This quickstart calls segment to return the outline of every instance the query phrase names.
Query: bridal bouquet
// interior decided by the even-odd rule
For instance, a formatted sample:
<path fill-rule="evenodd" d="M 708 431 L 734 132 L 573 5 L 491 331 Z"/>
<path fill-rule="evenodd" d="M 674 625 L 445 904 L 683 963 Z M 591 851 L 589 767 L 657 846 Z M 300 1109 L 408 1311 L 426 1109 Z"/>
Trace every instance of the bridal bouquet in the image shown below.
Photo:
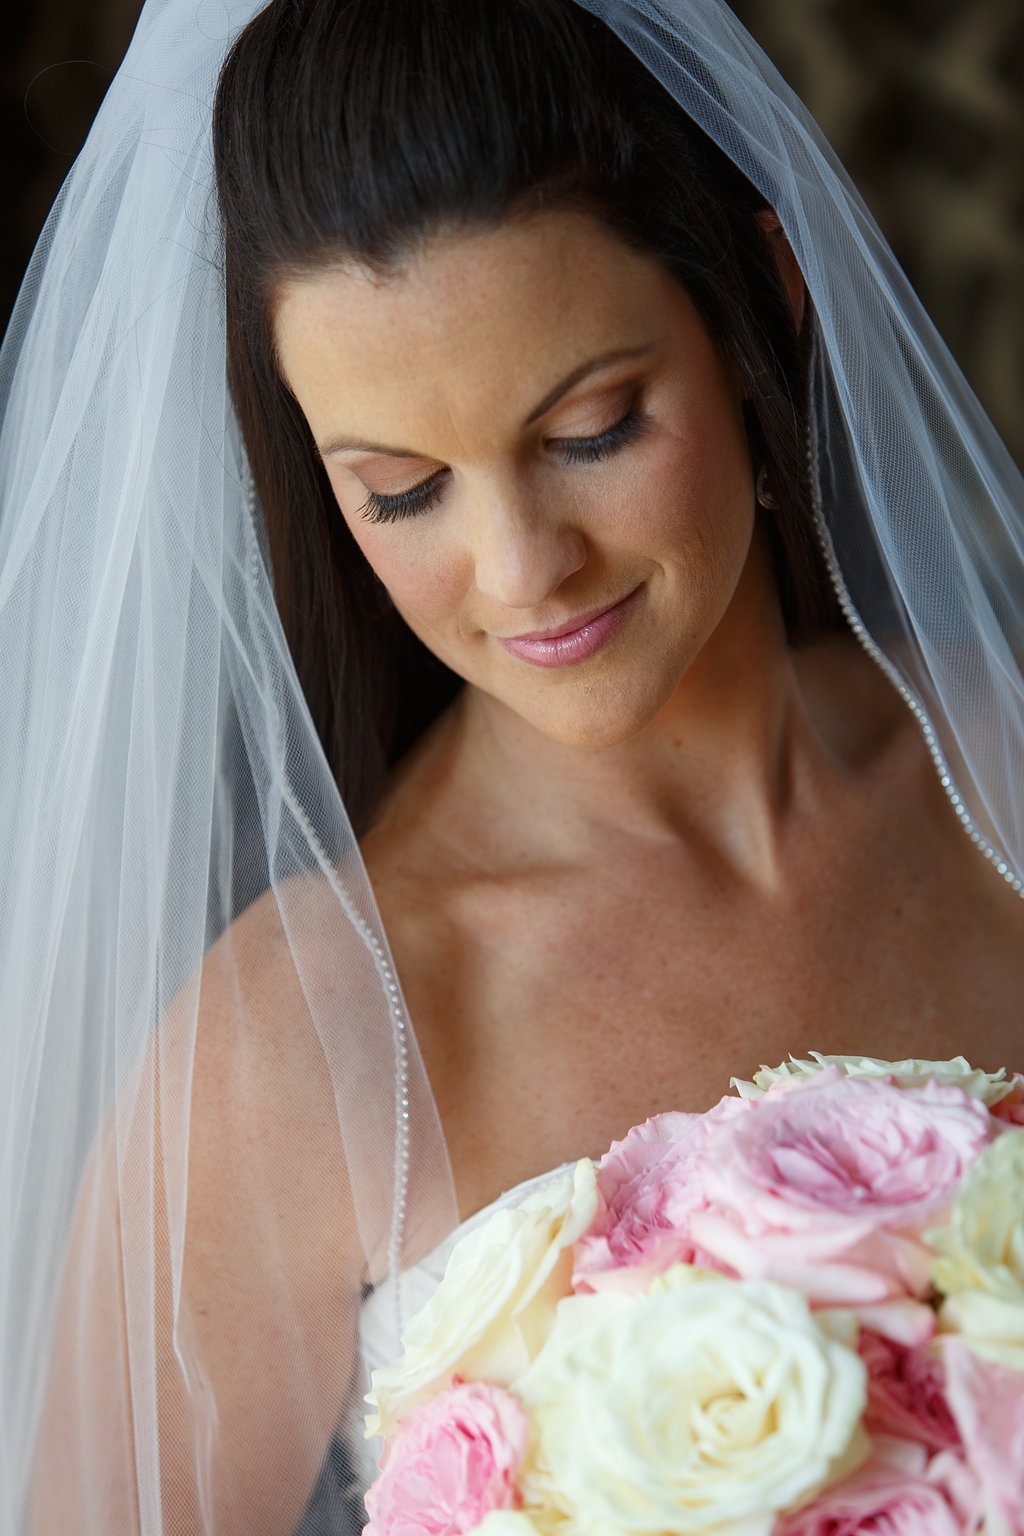
<path fill-rule="evenodd" d="M 818 1056 L 762 1072 L 705 1114 L 664 1113 L 634 1129 L 595 1165 L 587 1159 L 513 1205 L 500 1208 L 458 1241 L 436 1294 L 409 1324 L 400 1361 L 374 1374 L 367 1433 L 386 1437 L 379 1475 L 367 1494 L 368 1536 L 742 1536 L 969 1536 L 1024 1536 L 1024 1079 L 973 1071 L 966 1061 L 896 1063 Z"/>

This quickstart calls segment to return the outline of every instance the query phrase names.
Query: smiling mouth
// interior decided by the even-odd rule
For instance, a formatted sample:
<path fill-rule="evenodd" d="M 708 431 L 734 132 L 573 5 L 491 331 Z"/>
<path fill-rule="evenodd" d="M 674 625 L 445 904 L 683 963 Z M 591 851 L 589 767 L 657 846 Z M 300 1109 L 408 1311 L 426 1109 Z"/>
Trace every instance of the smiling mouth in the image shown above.
<path fill-rule="evenodd" d="M 506 638 L 498 637 L 502 646 L 515 657 L 542 667 L 560 667 L 573 665 L 588 659 L 605 647 L 626 621 L 640 590 L 639 586 L 622 598 L 610 605 L 546 630 Z"/>

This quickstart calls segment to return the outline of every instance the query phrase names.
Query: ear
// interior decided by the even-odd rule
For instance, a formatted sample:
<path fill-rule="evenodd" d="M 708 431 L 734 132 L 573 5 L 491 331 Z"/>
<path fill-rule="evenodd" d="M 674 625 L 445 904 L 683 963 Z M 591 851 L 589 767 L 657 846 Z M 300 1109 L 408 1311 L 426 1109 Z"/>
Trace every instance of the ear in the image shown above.
<path fill-rule="evenodd" d="M 787 296 L 797 332 L 801 331 L 806 303 L 806 291 L 802 273 L 777 215 L 772 209 L 765 209 L 756 215 L 756 221 L 772 253 Z"/>

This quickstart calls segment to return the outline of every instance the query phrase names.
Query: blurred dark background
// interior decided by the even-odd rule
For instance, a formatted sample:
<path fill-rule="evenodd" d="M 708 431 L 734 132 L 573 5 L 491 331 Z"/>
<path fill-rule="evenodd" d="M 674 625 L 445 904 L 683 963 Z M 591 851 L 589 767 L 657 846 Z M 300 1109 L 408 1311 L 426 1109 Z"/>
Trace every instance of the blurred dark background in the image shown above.
<path fill-rule="evenodd" d="M 1018 462 L 1024 465 L 1024 0 L 733 0 L 735 9 L 809 106 L 848 167 L 914 284 Z M 5 320 L 39 228 L 121 58 L 140 7 L 137 0 L 34 0 L 7 21 L 2 105 L 5 154 L 1 171 L 6 233 L 0 267 L 0 314 Z"/>

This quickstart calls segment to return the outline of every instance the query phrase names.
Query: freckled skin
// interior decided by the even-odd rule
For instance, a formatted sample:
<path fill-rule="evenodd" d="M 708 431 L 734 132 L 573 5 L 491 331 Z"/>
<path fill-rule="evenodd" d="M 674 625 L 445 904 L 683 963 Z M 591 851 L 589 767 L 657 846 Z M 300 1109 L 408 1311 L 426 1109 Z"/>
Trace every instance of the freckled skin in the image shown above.
<path fill-rule="evenodd" d="M 670 275 L 577 214 L 514 225 L 489 235 L 448 237 L 389 281 L 342 269 L 288 285 L 277 308 L 276 327 L 282 366 L 320 444 L 344 436 L 412 448 L 415 455 L 399 461 L 350 450 L 325 461 L 342 511 L 360 546 L 412 629 L 456 672 L 559 741 L 595 745 L 628 739 L 667 702 L 685 669 L 721 620 L 746 561 L 752 533 L 754 500 L 738 388 L 718 357 L 688 297 Z M 626 596 L 642 588 L 627 632 L 591 665 L 542 674 L 506 653 L 495 638 L 545 629 Z M 567 465 L 552 444 L 600 433 L 618 423 L 635 397 L 650 420 L 642 438 L 598 463 Z M 433 508 L 397 524 L 375 525 L 359 514 L 369 491 L 393 494 L 423 481 L 442 467 L 449 480 Z M 592 373 L 537 422 L 523 428 L 534 406 L 573 368 L 590 357 L 652 344 L 646 356 Z"/>
<path fill-rule="evenodd" d="M 727 1091 L 729 1078 L 810 1048 L 893 1057 L 969 1055 L 981 1067 L 1020 1066 L 1016 1016 L 1024 978 L 1024 905 L 1003 886 L 960 830 L 909 714 L 853 639 L 838 634 L 796 653 L 788 645 L 757 516 L 738 385 L 673 277 L 580 213 L 549 213 L 489 230 L 446 234 L 388 278 L 345 267 L 285 285 L 274 322 L 282 368 L 322 449 L 341 512 L 411 629 L 468 683 L 461 697 L 400 766 L 364 850 L 443 1120 L 464 1212 L 520 1180 L 583 1153 L 598 1155 L 632 1124 L 661 1109 L 704 1109 Z M 628 617 L 605 647 L 580 665 L 544 670 L 508 653 L 500 638 L 546 629 L 636 592 Z M 583 463 L 577 445 L 605 438 L 633 411 L 644 417 L 642 432 Z M 397 521 L 372 521 L 371 510 L 426 484 L 431 504 Z M 792 257 L 769 229 L 796 314 L 803 298 Z M 594 368 L 531 420 L 562 380 L 610 352 L 620 359 Z"/>

